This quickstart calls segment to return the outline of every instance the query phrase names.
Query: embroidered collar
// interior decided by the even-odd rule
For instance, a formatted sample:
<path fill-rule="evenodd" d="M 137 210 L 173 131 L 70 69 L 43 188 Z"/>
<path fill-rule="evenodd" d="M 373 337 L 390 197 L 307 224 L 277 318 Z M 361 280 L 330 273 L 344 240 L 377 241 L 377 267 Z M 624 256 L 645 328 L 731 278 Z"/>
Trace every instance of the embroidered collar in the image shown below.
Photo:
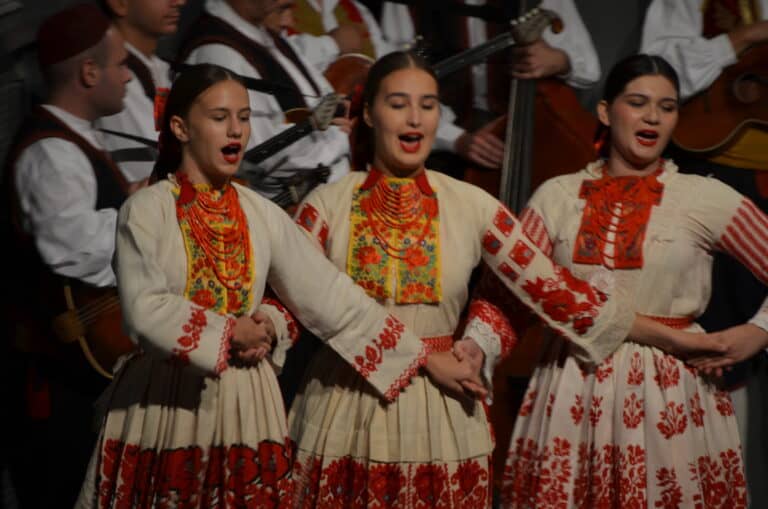
<path fill-rule="evenodd" d="M 186 173 L 178 171 L 168 176 L 170 181 L 180 188 L 180 192 L 178 200 L 179 205 L 186 205 L 194 201 L 198 193 L 205 193 L 214 196 L 222 196 L 231 186 L 231 182 L 227 183 L 220 188 L 215 188 L 208 184 L 193 184 L 189 179 Z"/>
<path fill-rule="evenodd" d="M 587 173 L 592 177 L 599 179 L 605 176 L 604 167 L 606 163 L 606 159 L 599 159 L 588 164 L 584 170 Z M 665 180 L 670 176 L 678 172 L 678 168 L 672 159 L 664 159 L 662 165 L 662 171 L 656 175 L 658 180 L 663 182 Z"/>
<path fill-rule="evenodd" d="M 380 178 L 399 178 L 397 177 L 388 177 L 372 166 L 370 166 L 368 172 L 368 176 L 361 186 L 360 189 L 365 191 L 370 189 L 378 182 Z M 433 196 L 435 192 L 428 181 L 426 171 L 422 171 L 417 175 L 413 179 L 420 190 L 425 196 Z M 401 178 L 401 180 L 405 180 L 408 178 Z"/>

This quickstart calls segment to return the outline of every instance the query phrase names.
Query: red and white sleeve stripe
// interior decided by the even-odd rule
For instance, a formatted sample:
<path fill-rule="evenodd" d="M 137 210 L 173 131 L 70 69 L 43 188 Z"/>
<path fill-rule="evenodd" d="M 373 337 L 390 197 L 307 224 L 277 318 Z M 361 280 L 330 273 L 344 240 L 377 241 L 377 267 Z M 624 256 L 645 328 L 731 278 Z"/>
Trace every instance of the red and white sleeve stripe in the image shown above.
<path fill-rule="evenodd" d="M 521 213 L 519 217 L 523 230 L 530 240 L 535 243 L 540 250 L 550 258 L 552 254 L 552 243 L 544 222 L 540 215 L 532 208 L 526 207 Z"/>
<path fill-rule="evenodd" d="M 716 246 L 733 256 L 752 272 L 763 284 L 768 284 L 768 216 L 755 206 L 753 202 L 745 198 L 736 211 L 718 242 Z"/>

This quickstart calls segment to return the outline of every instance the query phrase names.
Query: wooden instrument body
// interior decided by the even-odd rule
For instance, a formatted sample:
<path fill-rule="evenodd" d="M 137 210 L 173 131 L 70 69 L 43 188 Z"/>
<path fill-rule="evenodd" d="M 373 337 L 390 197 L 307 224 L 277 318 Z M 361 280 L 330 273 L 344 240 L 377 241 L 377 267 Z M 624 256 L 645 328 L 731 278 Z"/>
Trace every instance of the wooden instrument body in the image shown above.
<path fill-rule="evenodd" d="M 745 128 L 751 125 L 768 129 L 768 43 L 763 43 L 747 50 L 741 54 L 737 63 L 724 69 L 721 75 L 705 90 L 687 100 L 682 106 L 677 127 L 673 135 L 673 141 L 686 151 L 704 153 L 715 152 L 726 147 Z"/>
<path fill-rule="evenodd" d="M 598 125 L 597 117 L 585 110 L 572 89 L 559 80 L 551 78 L 536 81 L 534 108 L 530 181 L 530 189 L 534 190 L 543 182 L 553 177 L 578 170 L 598 157 L 592 139 Z M 465 170 L 465 180 L 478 186 L 495 195 L 499 194 L 501 174 L 497 171 L 470 167 Z M 500 139 L 505 139 L 507 124 L 506 114 L 495 121 L 490 131 Z"/>
<path fill-rule="evenodd" d="M 54 316 L 52 323 L 52 331 L 57 340 L 62 343 L 78 343 L 86 360 L 99 374 L 111 379 L 111 371 L 120 356 L 134 351 L 137 347 L 123 331 L 121 306 L 115 287 L 101 288 L 94 287 L 78 282 L 67 281 L 62 287 L 60 295 L 53 304 L 56 309 L 65 310 Z"/>

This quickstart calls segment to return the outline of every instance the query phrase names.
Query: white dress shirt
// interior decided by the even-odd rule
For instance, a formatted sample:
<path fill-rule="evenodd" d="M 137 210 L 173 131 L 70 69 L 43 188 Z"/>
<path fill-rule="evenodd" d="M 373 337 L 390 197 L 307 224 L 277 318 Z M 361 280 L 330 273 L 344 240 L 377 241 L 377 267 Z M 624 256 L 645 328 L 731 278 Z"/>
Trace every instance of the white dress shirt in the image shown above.
<path fill-rule="evenodd" d="M 114 286 L 115 277 L 111 264 L 114 250 L 117 209 L 96 210 L 97 184 L 93 168 L 88 158 L 74 143 L 58 138 L 46 138 L 32 144 L 23 150 L 16 162 L 15 183 L 21 210 L 23 230 L 32 235 L 41 258 L 56 274 L 77 279 L 97 287 Z M 99 134 L 89 122 L 50 105 L 42 106 L 96 148 L 103 150 Z"/>
<path fill-rule="evenodd" d="M 706 88 L 715 81 L 723 69 L 737 61 L 737 56 L 727 34 L 722 34 L 707 40 L 702 34 L 703 23 L 702 0 L 653 0 L 646 13 L 641 44 L 641 52 L 659 55 L 667 59 L 679 74 L 682 98 L 686 98 Z M 758 9 L 764 20 L 768 13 L 768 0 L 757 0 Z"/>
<path fill-rule="evenodd" d="M 330 126 L 327 130 L 314 132 L 284 149 L 260 164 L 254 171 L 266 171 L 282 161 L 279 167 L 285 171 L 274 171 L 271 175 L 292 175 L 298 168 L 306 170 L 314 169 L 319 163 L 331 167 L 330 181 L 334 181 L 349 172 L 349 137 L 336 126 Z M 276 48 L 272 39 L 265 29 L 253 25 L 244 20 L 223 0 L 208 0 L 204 8 L 208 13 L 225 21 L 244 35 L 267 49 L 296 83 L 310 108 L 315 106 L 319 101 L 315 91 L 298 68 Z M 291 125 L 285 122 L 284 112 L 273 95 L 249 90 L 252 111 L 251 122 L 251 136 L 248 144 L 250 148 L 276 135 Z M 187 63 L 213 63 L 225 66 L 237 74 L 254 78 L 262 78 L 257 70 L 240 53 L 228 46 L 220 44 L 207 44 L 194 49 L 187 58 Z M 332 93 L 333 89 L 324 77 L 307 62 L 302 62 L 323 94 Z M 300 51 L 295 51 L 301 59 Z"/>
<path fill-rule="evenodd" d="M 154 141 L 158 140 L 158 133 L 155 128 L 154 111 L 154 104 L 145 93 L 141 83 L 135 74 L 131 71 L 132 79 L 126 86 L 126 94 L 124 100 L 124 108 L 120 113 L 98 119 L 95 123 L 97 127 L 141 137 Z M 170 88 L 170 65 L 155 55 L 148 57 L 127 42 L 125 48 L 140 60 L 150 71 L 156 89 L 163 88 Z M 155 162 L 123 162 L 117 164 L 129 182 L 138 182 L 150 176 Z M 147 147 L 142 143 L 106 133 L 104 137 L 107 150 L 112 151 L 129 148 Z"/>
<path fill-rule="evenodd" d="M 304 57 L 311 62 L 321 73 L 339 56 L 340 50 L 334 39 L 327 35 L 318 36 L 302 33 L 298 33 L 288 37 L 295 45 Z M 401 48 L 397 48 L 385 39 L 375 18 L 368 8 L 354 0 L 355 6 L 358 10 L 367 28 L 377 58 Z M 339 27 L 334 12 L 338 4 L 338 0 L 323 0 L 321 5 L 315 0 L 306 0 L 313 9 L 321 14 L 323 27 L 327 33 Z"/>
<path fill-rule="evenodd" d="M 600 79 L 601 71 L 598 56 L 592 41 L 573 0 L 543 0 L 540 7 L 555 11 L 563 19 L 564 29 L 556 35 L 551 29 L 544 30 L 543 39 L 550 45 L 565 52 L 569 58 L 571 70 L 563 79 L 568 84 L 577 88 L 587 88 L 593 85 Z M 391 45 L 398 47 L 405 47 L 417 36 L 408 6 L 385 2 L 382 13 L 382 32 Z M 476 92 L 475 106 L 487 110 L 487 65 L 483 62 L 472 66 L 473 87 Z M 473 47 L 488 41 L 486 22 L 477 17 L 466 17 L 469 46 Z M 485 0 L 465 0 L 466 5 L 485 6 Z"/>

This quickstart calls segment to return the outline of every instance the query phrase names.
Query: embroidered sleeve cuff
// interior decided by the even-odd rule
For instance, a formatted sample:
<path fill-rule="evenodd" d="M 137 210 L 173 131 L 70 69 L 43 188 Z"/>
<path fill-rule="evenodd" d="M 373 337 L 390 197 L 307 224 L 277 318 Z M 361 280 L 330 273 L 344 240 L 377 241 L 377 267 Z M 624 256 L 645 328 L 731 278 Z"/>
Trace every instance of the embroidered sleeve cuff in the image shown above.
<path fill-rule="evenodd" d="M 500 339 L 491 326 L 476 318 L 470 321 L 467 325 L 462 339 L 473 339 L 484 353 L 485 358 L 483 368 L 483 377 L 488 387 L 492 387 L 492 379 L 495 366 L 500 356 Z"/>
<path fill-rule="evenodd" d="M 233 317 L 228 317 L 224 329 L 222 336 L 217 363 L 214 370 L 216 374 L 219 374 L 226 370 L 229 364 L 231 346 L 231 342 L 233 331 L 236 321 Z"/>
<path fill-rule="evenodd" d="M 410 380 L 418 373 L 419 369 L 426 364 L 427 356 L 427 347 L 423 346 L 417 357 L 395 381 L 391 385 L 384 394 L 384 398 L 388 401 L 394 401 L 398 396 L 401 390 L 405 389 L 410 384 Z"/>
<path fill-rule="evenodd" d="M 264 298 L 258 309 L 270 317 L 274 326 L 276 334 L 276 341 L 271 354 L 272 363 L 280 369 L 284 365 L 287 352 L 295 343 L 298 339 L 299 335 L 299 328 L 298 323 L 290 312 L 278 301 L 272 298 Z"/>
<path fill-rule="evenodd" d="M 185 321 L 181 324 L 180 330 L 174 333 L 176 337 L 175 344 L 168 352 L 173 361 L 208 374 L 218 374 L 225 370 L 228 364 L 231 339 L 235 321 L 233 317 L 218 314 L 193 304 L 186 311 L 188 315 Z M 142 347 L 146 346 L 148 351 L 156 350 L 156 345 L 141 343 Z"/>
<path fill-rule="evenodd" d="M 504 207 L 500 207 L 482 241 L 485 261 L 510 290 L 527 306 L 534 310 L 549 326 L 583 349 L 592 361 L 599 362 L 612 352 L 627 336 L 634 319 L 634 313 L 629 305 L 630 300 L 623 297 L 619 291 L 614 292 L 609 300 L 607 294 L 589 283 L 573 276 L 567 268 L 555 265 L 527 236 L 521 233 L 520 223 Z"/>
<path fill-rule="evenodd" d="M 405 328 L 404 324 L 392 315 L 387 315 L 379 328 L 376 336 L 368 340 L 356 341 L 351 349 L 341 342 L 330 339 L 329 344 L 344 358 L 386 399 L 390 401 L 396 399 L 401 389 L 408 385 L 411 378 L 426 361 L 426 350 L 422 341 Z"/>

